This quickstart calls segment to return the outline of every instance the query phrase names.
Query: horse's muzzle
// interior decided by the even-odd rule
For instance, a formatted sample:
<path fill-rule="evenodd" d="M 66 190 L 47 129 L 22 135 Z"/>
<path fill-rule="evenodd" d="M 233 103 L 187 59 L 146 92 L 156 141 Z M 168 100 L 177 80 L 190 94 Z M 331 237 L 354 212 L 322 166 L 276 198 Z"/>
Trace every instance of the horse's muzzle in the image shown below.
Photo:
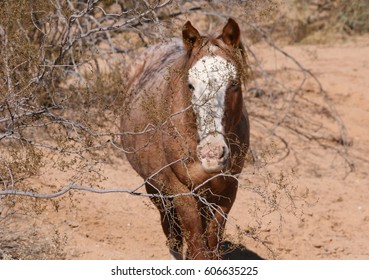
<path fill-rule="evenodd" d="M 205 172 L 210 173 L 215 173 L 220 172 L 225 169 L 227 165 L 229 157 L 229 149 L 225 141 L 224 137 L 220 133 L 215 135 L 209 135 L 200 141 L 199 145 L 197 147 L 197 156 L 200 161 Z"/>

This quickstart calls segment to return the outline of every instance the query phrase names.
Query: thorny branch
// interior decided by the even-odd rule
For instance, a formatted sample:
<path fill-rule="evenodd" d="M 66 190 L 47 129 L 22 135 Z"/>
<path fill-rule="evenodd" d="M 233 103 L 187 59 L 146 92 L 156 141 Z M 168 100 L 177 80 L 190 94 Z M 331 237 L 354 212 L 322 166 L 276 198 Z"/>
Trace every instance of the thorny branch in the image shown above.
<path fill-rule="evenodd" d="M 61 190 L 50 194 L 43 194 L 29 191 L 9 190 L 0 191 L 0 195 L 24 196 L 29 197 L 45 199 L 49 199 L 59 197 L 72 190 L 78 190 L 85 191 L 102 194 L 113 193 L 125 193 L 137 196 L 154 198 L 152 197 L 167 199 L 171 199 L 176 197 L 185 196 L 194 196 L 200 198 L 200 196 L 196 192 L 209 182 L 214 179 L 218 177 L 231 177 L 237 179 L 238 175 L 222 174 L 217 174 L 198 185 L 192 190 L 186 193 L 182 193 L 170 195 L 164 194 L 158 189 L 159 194 L 148 194 L 145 192 L 138 192 L 138 190 L 145 186 L 146 183 L 150 183 L 150 180 L 165 169 L 169 167 L 174 164 L 182 161 L 182 159 L 173 162 L 161 168 L 154 173 L 141 184 L 133 189 L 124 189 L 120 188 L 114 189 L 98 189 L 86 186 L 82 186 L 73 184 L 68 185 Z"/>

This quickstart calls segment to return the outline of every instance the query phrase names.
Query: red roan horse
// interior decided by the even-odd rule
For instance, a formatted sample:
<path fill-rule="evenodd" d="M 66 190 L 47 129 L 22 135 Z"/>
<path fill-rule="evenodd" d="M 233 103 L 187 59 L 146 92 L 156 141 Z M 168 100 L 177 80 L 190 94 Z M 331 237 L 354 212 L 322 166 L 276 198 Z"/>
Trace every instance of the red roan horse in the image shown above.
<path fill-rule="evenodd" d="M 182 41 L 176 40 L 151 47 L 140 57 L 129 71 L 130 76 L 125 106 L 121 123 L 122 135 L 122 144 L 131 165 L 145 181 L 147 193 L 152 194 L 152 200 L 160 212 L 162 225 L 171 254 L 177 259 L 182 259 L 184 239 L 187 245 L 187 259 L 220 259 L 219 246 L 227 217 L 235 199 L 238 185 L 237 176 L 242 170 L 249 142 L 249 123 L 243 100 L 241 87 L 247 72 L 246 55 L 241 43 L 239 25 L 231 18 L 218 37 L 203 37 L 188 21 L 184 26 L 182 32 Z"/>

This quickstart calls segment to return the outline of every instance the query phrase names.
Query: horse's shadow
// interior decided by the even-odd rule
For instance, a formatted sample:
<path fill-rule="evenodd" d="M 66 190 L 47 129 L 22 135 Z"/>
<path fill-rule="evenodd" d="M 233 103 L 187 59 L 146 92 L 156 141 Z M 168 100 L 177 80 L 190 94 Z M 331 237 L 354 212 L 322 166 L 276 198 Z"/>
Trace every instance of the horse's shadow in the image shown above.
<path fill-rule="evenodd" d="M 240 244 L 233 244 L 232 242 L 228 241 L 222 241 L 220 245 L 220 249 L 222 253 L 222 259 L 225 260 L 264 260 L 263 258 L 256 253 L 248 249 L 244 246 Z"/>

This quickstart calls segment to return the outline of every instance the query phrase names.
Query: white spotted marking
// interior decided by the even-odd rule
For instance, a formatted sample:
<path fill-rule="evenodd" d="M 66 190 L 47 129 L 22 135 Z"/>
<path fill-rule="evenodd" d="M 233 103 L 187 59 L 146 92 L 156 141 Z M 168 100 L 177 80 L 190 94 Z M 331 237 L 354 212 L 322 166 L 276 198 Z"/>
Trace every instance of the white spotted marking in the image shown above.
<path fill-rule="evenodd" d="M 221 56 L 210 55 L 212 56 L 206 56 L 197 61 L 189 71 L 188 79 L 189 85 L 192 90 L 192 103 L 197 119 L 197 123 L 198 133 L 201 141 L 210 134 L 218 133 L 224 134 L 224 129 L 222 125 L 222 120 L 224 113 L 225 95 L 228 84 L 230 80 L 235 79 L 237 74 L 235 66 Z"/>

